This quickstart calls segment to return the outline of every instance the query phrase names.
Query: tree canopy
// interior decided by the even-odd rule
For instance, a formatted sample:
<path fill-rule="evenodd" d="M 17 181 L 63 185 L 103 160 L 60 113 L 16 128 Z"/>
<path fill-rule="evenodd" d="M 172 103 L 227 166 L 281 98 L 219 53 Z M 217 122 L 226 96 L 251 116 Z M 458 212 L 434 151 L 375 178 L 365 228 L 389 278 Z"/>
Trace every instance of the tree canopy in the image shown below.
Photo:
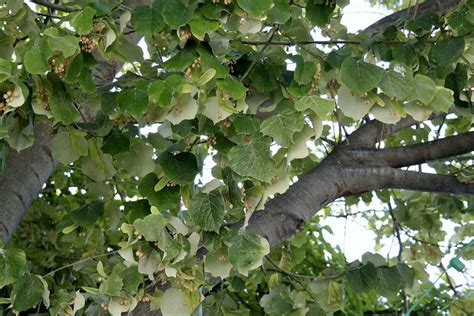
<path fill-rule="evenodd" d="M 466 315 L 474 314 L 474 291 L 450 278 L 451 271 L 464 269 L 465 261 L 474 258 L 474 211 L 473 126 L 474 1 L 371 1 L 395 9 L 413 4 L 354 34 L 340 22 L 349 0 L 58 0 L 1 0 L 0 13 L 0 315 L 178 315 L 353 315 L 423 311 L 435 314 Z M 322 217 L 363 218 L 375 235 L 378 249 L 386 238 L 395 241 L 394 249 L 386 256 L 370 249 L 355 262 L 348 262 L 342 250 L 324 238 L 331 227 L 321 224 Z M 447 222 L 455 229 L 451 234 L 442 230 Z M 441 281 L 428 278 L 435 268 Z"/>

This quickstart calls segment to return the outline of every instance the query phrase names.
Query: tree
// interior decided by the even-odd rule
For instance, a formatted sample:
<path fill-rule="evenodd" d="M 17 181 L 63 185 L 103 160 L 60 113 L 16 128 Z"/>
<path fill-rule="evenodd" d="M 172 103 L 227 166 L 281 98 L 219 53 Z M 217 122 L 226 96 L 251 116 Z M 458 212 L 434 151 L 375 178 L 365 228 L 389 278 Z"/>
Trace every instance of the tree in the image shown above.
<path fill-rule="evenodd" d="M 349 1 L 223 0 L 154 1 L 138 0 L 53 1 L 31 0 L 29 4 L 8 0 L 2 2 L 0 40 L 0 235 L 5 246 L 0 251 L 0 287 L 2 312 L 100 315 L 120 313 L 178 315 L 201 314 L 265 314 L 300 315 L 386 313 L 415 310 L 462 315 L 473 314 L 473 290 L 457 287 L 449 277 L 449 269 L 463 270 L 462 259 L 472 259 L 472 215 L 474 190 L 472 112 L 474 3 L 470 1 L 429 1 L 398 12 L 354 35 L 341 24 L 342 9 Z M 368 252 L 357 262 L 347 262 L 342 251 L 326 242 L 318 213 L 322 216 L 363 216 L 371 227 L 377 227 L 378 240 L 388 236 L 397 239 L 399 252 L 391 258 Z M 439 268 L 445 281 L 432 290 L 426 269 L 430 264 Z M 447 247 L 441 244 L 447 234 L 440 229 L 447 219 L 457 228 Z M 382 212 L 354 211 L 375 200 Z M 318 29 L 326 39 L 315 42 L 310 31 Z M 209 176 L 202 176 L 210 157 L 214 163 Z M 136 44 L 144 37 L 150 57 Z M 443 256 L 453 256 L 448 267 L 440 263 Z M 142 131 L 146 125 L 159 129 L 147 135 Z M 334 202 L 345 202 L 343 214 Z"/>

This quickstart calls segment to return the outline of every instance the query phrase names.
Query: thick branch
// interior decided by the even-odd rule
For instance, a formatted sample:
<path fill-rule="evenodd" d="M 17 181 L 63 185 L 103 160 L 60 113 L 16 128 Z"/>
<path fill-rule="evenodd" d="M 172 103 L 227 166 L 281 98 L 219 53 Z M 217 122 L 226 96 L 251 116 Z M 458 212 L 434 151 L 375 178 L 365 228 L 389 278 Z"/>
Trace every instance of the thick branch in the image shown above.
<path fill-rule="evenodd" d="M 457 194 L 465 194 L 474 195 L 474 184 L 467 184 L 459 182 L 454 176 L 431 174 L 426 173 L 389 168 L 383 168 L 379 173 L 380 176 L 387 177 L 386 185 L 381 188 L 389 188 L 413 190 L 418 191 Z"/>
<path fill-rule="evenodd" d="M 374 146 L 379 142 L 383 140 L 389 136 L 399 131 L 414 125 L 419 122 L 409 116 L 405 118 L 401 119 L 398 123 L 394 124 L 386 124 L 376 120 L 375 119 L 363 125 L 354 132 L 348 137 L 349 146 L 354 147 L 361 147 L 370 148 Z M 442 117 L 448 114 L 441 112 L 433 112 L 427 120 L 432 120 L 436 118 Z"/>
<path fill-rule="evenodd" d="M 440 159 L 468 153 L 474 150 L 474 131 L 462 134 L 445 138 L 439 140 L 402 147 L 382 149 L 372 153 L 373 158 L 379 161 L 382 161 L 392 167 L 402 167 L 420 164 L 424 163 L 428 161 Z"/>
<path fill-rule="evenodd" d="M 57 165 L 53 158 L 51 150 L 51 127 L 43 123 L 35 124 L 35 142 L 33 146 L 19 153 L 13 150 L 9 150 L 7 154 L 6 165 L 4 172 L 0 173 L 0 237 L 4 244 L 8 242 L 22 218 L 25 212 L 37 195 L 39 191 Z"/>
<path fill-rule="evenodd" d="M 436 13 L 440 15 L 445 13 L 456 6 L 461 0 L 430 0 L 423 3 L 415 5 L 403 10 L 394 13 L 380 20 L 366 28 L 364 32 L 371 34 L 385 30 L 388 26 L 392 25 L 397 21 L 402 18 L 408 16 L 412 17 L 416 17 L 424 13 L 428 12 L 432 12 Z"/>

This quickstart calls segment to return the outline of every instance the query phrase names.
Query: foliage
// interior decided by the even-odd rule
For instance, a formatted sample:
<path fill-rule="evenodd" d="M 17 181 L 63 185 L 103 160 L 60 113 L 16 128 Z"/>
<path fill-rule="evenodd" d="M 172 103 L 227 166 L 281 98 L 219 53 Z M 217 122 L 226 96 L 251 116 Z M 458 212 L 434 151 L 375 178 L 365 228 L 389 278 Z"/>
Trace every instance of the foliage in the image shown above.
<path fill-rule="evenodd" d="M 325 157 L 325 140 L 339 144 L 345 129 L 354 130 L 368 114 L 385 123 L 393 124 L 410 115 L 421 122 L 434 111 L 454 111 L 458 114 L 392 135 L 384 146 L 404 145 L 428 140 L 431 131 L 451 135 L 471 129 L 472 96 L 474 52 L 474 3 L 468 0 L 444 16 L 426 14 L 378 34 L 351 34 L 341 23 L 341 10 L 348 1 L 156 0 L 132 8 L 113 0 L 60 1 L 60 11 L 9 0 L 0 2 L 0 167 L 6 159 L 7 146 L 20 151 L 34 144 L 34 123 L 43 122 L 54 126 L 53 155 L 60 164 L 6 248 L 0 250 L 0 302 L 4 312 L 43 312 L 52 315 L 117 315 L 134 309 L 141 302 L 149 302 L 152 309 L 160 308 L 163 315 L 192 315 L 198 308 L 206 315 L 225 314 L 318 315 L 338 312 L 356 316 L 371 310 L 403 310 L 403 298 L 417 299 L 430 285 L 426 270 L 428 265 L 439 266 L 440 260 L 474 234 L 472 219 L 473 199 L 450 195 L 383 190 L 345 198 L 345 213 L 376 200 L 384 204 L 384 211 L 362 213 L 369 226 L 377 230 L 377 242 L 405 231 L 408 237 L 401 241 L 401 258 L 387 258 L 368 252 L 358 262 L 347 262 L 342 250 L 329 244 L 322 233 L 332 231 L 314 217 L 297 236 L 271 248 L 266 239 L 245 228 L 250 216 L 276 194 L 284 194 L 293 179 L 309 171 Z M 474 313 L 472 291 L 464 290 L 451 297 L 448 283 L 443 283 L 421 302 L 420 309 L 463 315 Z M 471 155 L 429 163 L 436 172 L 455 174 L 464 182 L 472 182 Z M 123 63 L 122 71 L 113 82 L 100 82 L 97 72 L 104 60 Z M 447 235 L 440 229 L 445 218 L 456 224 L 456 233 L 448 250 L 438 245 Z M 305 44 L 314 28 L 322 30 L 328 45 Z M 145 37 L 149 56 L 130 39 L 135 33 Z M 325 207 L 321 216 L 341 215 L 338 207 Z M 158 126 L 156 132 L 143 133 L 145 126 Z M 463 253 L 462 259 L 472 259 L 473 248 Z M 210 173 L 205 170 L 211 158 L 214 163 Z"/>

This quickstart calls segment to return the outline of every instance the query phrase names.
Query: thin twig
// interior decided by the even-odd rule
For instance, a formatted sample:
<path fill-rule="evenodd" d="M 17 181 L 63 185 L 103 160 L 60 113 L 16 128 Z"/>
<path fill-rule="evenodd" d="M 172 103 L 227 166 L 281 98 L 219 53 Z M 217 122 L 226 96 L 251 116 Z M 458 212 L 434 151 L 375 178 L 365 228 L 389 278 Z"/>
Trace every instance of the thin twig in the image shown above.
<path fill-rule="evenodd" d="M 335 142 L 332 140 L 326 137 L 320 137 L 318 138 L 325 142 L 333 146 L 334 147 L 336 146 L 336 142 Z"/>
<path fill-rule="evenodd" d="M 267 40 L 265 41 L 264 46 L 260 51 L 259 53 L 254 59 L 249 67 L 240 79 L 240 82 L 244 82 L 242 81 L 248 76 L 251 71 L 255 66 L 258 60 L 259 60 L 266 49 L 268 47 L 274 36 L 276 31 L 276 27 L 273 27 L 270 32 L 270 34 Z"/>
<path fill-rule="evenodd" d="M 392 219 L 393 223 L 393 229 L 399 245 L 399 249 L 397 257 L 398 263 L 402 262 L 403 243 L 401 239 L 400 230 L 401 226 L 394 214 L 392 205 L 390 201 L 388 201 L 388 203 L 389 213 Z M 405 311 L 409 309 L 409 303 L 407 295 L 404 289 L 402 289 L 403 301 L 404 309 Z"/>
<path fill-rule="evenodd" d="M 342 274 L 335 275 L 331 276 L 320 276 L 304 275 L 295 273 L 285 270 L 281 268 L 267 256 L 265 256 L 265 258 L 274 268 L 267 269 L 267 271 L 272 271 L 281 273 L 290 277 L 296 277 L 309 279 L 314 280 L 319 280 L 334 279 L 338 278 L 342 276 Z"/>
<path fill-rule="evenodd" d="M 30 0 L 31 2 L 48 8 L 59 11 L 71 13 L 70 12 L 78 11 L 78 9 L 75 9 L 61 5 L 50 3 L 44 0 Z"/>
<path fill-rule="evenodd" d="M 114 185 L 118 195 L 119 195 L 120 198 L 123 204 L 126 202 L 125 197 L 123 193 L 119 188 L 119 184 L 116 176 L 113 176 Z"/>
<path fill-rule="evenodd" d="M 53 275 L 57 272 L 62 270 L 73 266 L 90 260 L 94 260 L 98 258 L 109 256 L 118 253 L 118 250 L 116 250 L 111 252 L 85 258 L 67 265 L 63 266 L 52 271 L 44 275 L 43 278 L 45 278 L 48 276 Z"/>
<path fill-rule="evenodd" d="M 444 265 L 443 265 L 441 261 L 439 264 L 440 269 L 443 271 L 446 276 L 447 281 L 448 285 L 453 292 L 457 297 L 458 293 L 455 286 L 453 284 L 451 280 L 447 270 Z"/>
<path fill-rule="evenodd" d="M 52 18 L 57 19 L 63 20 L 62 19 L 64 18 L 59 16 L 48 14 L 36 12 L 34 13 L 40 16 L 46 17 L 52 19 Z"/>
<path fill-rule="evenodd" d="M 84 123 L 88 123 L 88 122 L 85 117 L 81 110 L 80 111 L 80 106 L 78 102 L 77 101 L 73 101 L 73 103 L 75 107 L 79 113 Z"/>

